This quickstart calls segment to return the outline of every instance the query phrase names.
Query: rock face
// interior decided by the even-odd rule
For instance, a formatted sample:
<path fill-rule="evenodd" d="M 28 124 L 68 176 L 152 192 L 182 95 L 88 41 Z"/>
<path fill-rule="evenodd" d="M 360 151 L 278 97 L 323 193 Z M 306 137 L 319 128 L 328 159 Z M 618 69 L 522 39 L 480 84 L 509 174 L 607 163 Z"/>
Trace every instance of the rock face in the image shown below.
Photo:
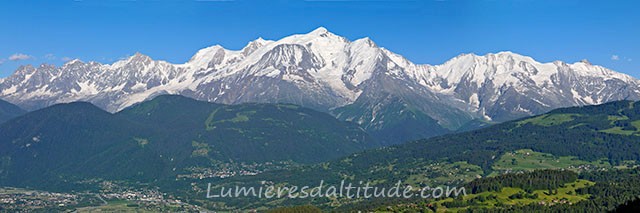
<path fill-rule="evenodd" d="M 257 39 L 238 51 L 227 50 L 220 46 L 213 46 L 200 50 L 185 64 L 173 64 L 163 61 L 157 61 L 138 53 L 127 59 L 110 64 L 73 60 L 60 67 L 46 65 L 21 67 L 12 75 L 0 81 L 0 97 L 30 111 L 61 102 L 88 101 L 110 112 L 119 111 L 129 106 L 162 94 L 178 94 L 206 101 L 228 104 L 251 102 L 276 103 L 291 103 L 332 113 L 339 118 L 356 122 L 369 130 L 399 128 L 411 121 L 422 127 L 417 130 L 430 132 L 419 137 L 437 134 L 458 128 L 471 121 L 502 121 L 545 112 L 560 107 L 603 103 L 623 99 L 640 100 L 640 82 L 636 79 L 584 61 L 571 64 L 558 61 L 551 63 L 540 63 L 529 57 L 507 52 L 483 55 L 463 54 L 440 65 L 418 65 L 377 45 L 367 38 L 350 41 L 321 27 L 309 33 L 289 36 L 277 41 Z"/>

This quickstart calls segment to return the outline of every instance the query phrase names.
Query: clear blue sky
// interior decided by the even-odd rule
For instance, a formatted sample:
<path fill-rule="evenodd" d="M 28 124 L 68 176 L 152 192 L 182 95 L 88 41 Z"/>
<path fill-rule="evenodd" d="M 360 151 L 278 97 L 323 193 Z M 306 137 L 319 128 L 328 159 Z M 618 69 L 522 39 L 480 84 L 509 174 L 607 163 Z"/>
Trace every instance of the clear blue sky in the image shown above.
<path fill-rule="evenodd" d="M 291 34 L 308 32 L 322 25 L 336 34 L 352 39 L 368 36 L 378 44 L 404 56 L 416 63 L 439 64 L 461 53 L 483 54 L 507 50 L 534 57 L 538 61 L 548 62 L 555 60 L 573 62 L 584 59 L 640 78 L 640 1 L 594 1 L 560 0 L 539 1 L 525 0 L 506 1 L 472 0 L 467 1 L 445 0 L 380 0 L 250 1 L 244 0 L 176 1 L 100 1 L 96 0 L 74 1 L 0 1 L 0 77 L 9 76 L 19 65 L 49 63 L 60 65 L 68 58 L 109 63 L 137 52 L 141 52 L 155 58 L 177 63 L 184 63 L 200 48 L 218 44 L 230 49 L 240 49 L 248 42 L 261 36 L 267 39 L 278 39 Z"/>

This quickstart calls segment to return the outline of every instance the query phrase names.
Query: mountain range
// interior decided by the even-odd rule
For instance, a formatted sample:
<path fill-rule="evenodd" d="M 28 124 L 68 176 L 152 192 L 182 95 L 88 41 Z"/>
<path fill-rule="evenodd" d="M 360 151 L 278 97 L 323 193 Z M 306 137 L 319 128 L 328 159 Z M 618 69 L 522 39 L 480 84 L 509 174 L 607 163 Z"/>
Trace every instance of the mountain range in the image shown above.
<path fill-rule="evenodd" d="M 329 113 L 341 120 L 355 122 L 387 145 L 443 134 L 460 129 L 473 129 L 486 124 L 505 121 L 542 113 L 561 107 L 598 104 L 620 100 L 640 100 L 640 80 L 585 61 L 570 63 L 558 61 L 547 63 L 536 62 L 533 58 L 510 52 L 482 55 L 462 54 L 440 65 L 415 64 L 400 55 L 379 46 L 367 37 L 351 41 L 321 27 L 306 34 L 292 35 L 276 41 L 257 39 L 239 50 L 229 50 L 218 45 L 201 49 L 186 63 L 176 64 L 154 59 L 140 53 L 112 64 L 72 60 L 59 67 L 44 64 L 36 67 L 28 65 L 21 67 L 10 76 L 0 80 L 0 98 L 15 104 L 27 110 L 34 110 L 55 104 L 79 101 L 89 102 L 109 112 L 117 112 L 135 104 L 163 94 L 176 94 L 204 101 L 226 104 L 257 103 L 290 103 Z"/>

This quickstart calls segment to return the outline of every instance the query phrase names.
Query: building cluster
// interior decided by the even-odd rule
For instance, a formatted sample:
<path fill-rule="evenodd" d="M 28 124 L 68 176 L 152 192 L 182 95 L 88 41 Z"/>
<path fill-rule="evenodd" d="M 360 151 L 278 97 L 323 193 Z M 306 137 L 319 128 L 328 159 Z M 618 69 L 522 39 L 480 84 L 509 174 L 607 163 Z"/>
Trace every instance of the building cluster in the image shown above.
<path fill-rule="evenodd" d="M 47 208 L 58 207 L 63 207 L 77 205 L 79 201 L 79 196 L 74 194 L 58 193 L 38 191 L 32 191 L 26 192 L 16 191 L 14 192 L 10 192 L 0 193 L 0 211 L 23 210 L 31 210 Z"/>

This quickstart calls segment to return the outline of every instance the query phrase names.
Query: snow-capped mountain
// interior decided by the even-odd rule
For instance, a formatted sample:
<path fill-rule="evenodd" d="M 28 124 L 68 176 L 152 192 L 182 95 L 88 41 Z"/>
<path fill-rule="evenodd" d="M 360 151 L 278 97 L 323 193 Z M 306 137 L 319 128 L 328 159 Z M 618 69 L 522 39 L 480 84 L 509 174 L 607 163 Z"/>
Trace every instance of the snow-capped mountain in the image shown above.
<path fill-rule="evenodd" d="M 334 34 L 321 27 L 307 34 L 293 35 L 274 42 L 259 38 L 240 50 L 229 50 L 217 45 L 200 50 L 185 64 L 176 64 L 154 60 L 140 53 L 112 64 L 73 60 L 60 67 L 48 65 L 20 67 L 14 74 L 0 81 L 0 98 L 16 104 L 25 109 L 32 110 L 62 102 L 88 101 L 109 111 L 114 112 L 161 94 L 178 94 L 201 100 L 229 104 L 248 102 L 287 102 L 333 113 L 339 118 L 356 122 L 370 129 L 383 129 L 399 123 L 398 118 L 431 123 L 449 129 L 455 129 L 472 120 L 486 120 L 501 121 L 544 112 L 555 108 L 578 105 L 595 104 L 624 99 L 640 99 L 640 81 L 629 76 L 584 61 L 571 64 L 562 62 L 540 63 L 529 57 L 507 52 L 484 55 L 463 54 L 438 66 L 414 64 L 401 56 L 378 46 L 367 37 L 352 41 Z"/>
<path fill-rule="evenodd" d="M 418 81 L 423 81 L 423 85 L 440 94 L 447 94 L 457 100 L 464 102 L 469 111 L 478 113 L 486 119 L 502 121 L 544 112 L 553 109 L 561 107 L 599 104 L 612 101 L 628 99 L 637 101 L 640 97 L 640 81 L 630 76 L 591 64 L 585 60 L 571 64 L 559 61 L 555 61 L 551 63 L 540 63 L 531 58 L 509 52 L 502 52 L 483 56 L 464 54 L 454 58 L 441 65 L 430 66 L 427 72 L 416 73 Z"/>

